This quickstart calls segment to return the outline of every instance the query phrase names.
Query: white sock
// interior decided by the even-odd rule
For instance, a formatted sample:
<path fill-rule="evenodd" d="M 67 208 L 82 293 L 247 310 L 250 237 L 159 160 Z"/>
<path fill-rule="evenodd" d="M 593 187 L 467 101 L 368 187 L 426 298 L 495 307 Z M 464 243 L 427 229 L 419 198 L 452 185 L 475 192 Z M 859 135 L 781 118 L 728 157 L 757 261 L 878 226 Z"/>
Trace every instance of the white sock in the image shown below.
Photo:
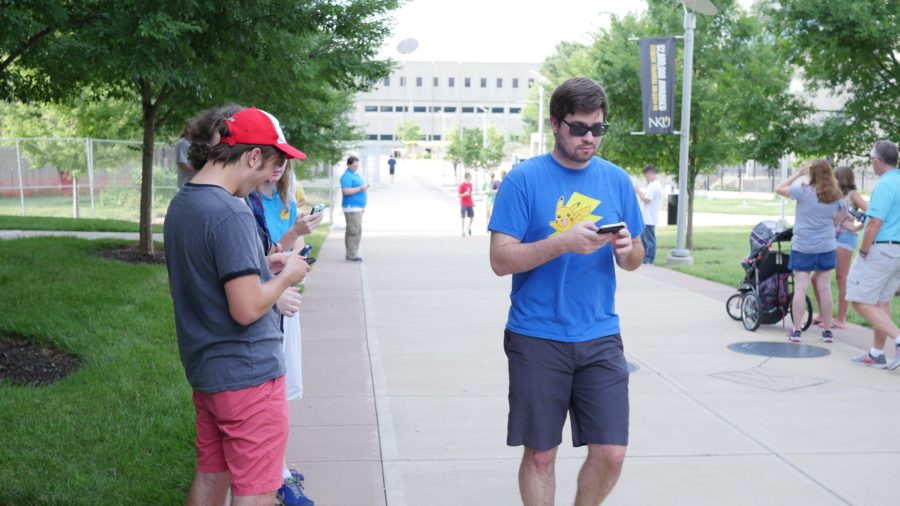
<path fill-rule="evenodd" d="M 873 358 L 877 358 L 885 354 L 883 351 L 875 348 L 871 348 L 869 353 Z"/>
<path fill-rule="evenodd" d="M 288 480 L 286 479 L 291 478 L 291 474 L 289 470 L 286 467 L 283 471 L 283 480 Z"/>
<path fill-rule="evenodd" d="M 899 349 L 900 347 L 900 336 L 898 336 L 894 338 L 895 344 Z"/>

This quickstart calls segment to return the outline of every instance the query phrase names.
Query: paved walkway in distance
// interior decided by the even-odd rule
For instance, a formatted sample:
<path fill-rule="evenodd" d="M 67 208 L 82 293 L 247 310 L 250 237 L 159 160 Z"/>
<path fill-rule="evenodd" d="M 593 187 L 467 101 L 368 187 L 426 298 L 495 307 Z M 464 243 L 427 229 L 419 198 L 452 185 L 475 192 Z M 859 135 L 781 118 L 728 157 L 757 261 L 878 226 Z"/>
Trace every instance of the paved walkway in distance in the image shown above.
<path fill-rule="evenodd" d="M 320 505 L 520 505 L 516 477 L 521 449 L 505 447 L 507 378 L 502 343 L 510 279 L 496 277 L 490 270 L 483 207 L 476 207 L 476 226 L 472 237 L 460 237 L 457 200 L 445 190 L 452 187 L 451 174 L 419 167 L 406 160 L 398 167 L 396 183 L 385 182 L 372 189 L 363 227 L 362 265 L 344 262 L 340 212 L 309 280 L 302 312 L 306 398 L 292 406 L 295 421 L 287 459 L 306 473 L 308 494 Z M 852 366 L 849 362 L 868 342 L 869 331 L 857 326 L 837 331 L 835 344 L 823 345 L 812 330 L 804 334 L 804 344 L 826 347 L 832 353 L 824 358 L 788 359 L 743 355 L 729 350 L 726 345 L 747 341 L 785 342 L 782 325 L 765 325 L 752 334 L 726 315 L 723 303 L 735 289 L 647 265 L 630 274 L 620 271 L 617 303 L 628 360 L 639 368 L 631 380 L 631 442 L 620 482 L 605 505 L 883 505 L 896 503 L 896 487 L 875 470 L 891 473 L 900 463 L 899 415 L 900 373 Z M 586 451 L 572 447 L 567 425 L 557 464 L 557 504 L 573 504 L 576 474 Z"/>

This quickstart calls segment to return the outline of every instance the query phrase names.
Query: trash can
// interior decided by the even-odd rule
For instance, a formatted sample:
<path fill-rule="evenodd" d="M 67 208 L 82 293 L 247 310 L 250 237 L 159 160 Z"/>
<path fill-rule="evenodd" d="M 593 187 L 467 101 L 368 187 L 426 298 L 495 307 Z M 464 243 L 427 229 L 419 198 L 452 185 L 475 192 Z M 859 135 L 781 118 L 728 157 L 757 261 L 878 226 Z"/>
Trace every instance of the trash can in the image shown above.
<path fill-rule="evenodd" d="M 667 225 L 677 225 L 677 217 L 678 195 L 673 193 L 668 196 L 667 211 Z"/>

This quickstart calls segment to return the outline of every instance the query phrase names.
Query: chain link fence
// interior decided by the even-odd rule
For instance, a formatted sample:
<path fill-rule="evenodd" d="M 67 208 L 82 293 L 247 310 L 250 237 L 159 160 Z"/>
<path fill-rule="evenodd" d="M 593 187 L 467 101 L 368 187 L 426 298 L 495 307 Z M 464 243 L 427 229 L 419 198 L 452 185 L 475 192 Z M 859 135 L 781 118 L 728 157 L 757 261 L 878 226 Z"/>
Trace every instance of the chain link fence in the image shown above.
<path fill-rule="evenodd" d="M 142 143 L 138 141 L 125 141 L 78 138 L 0 138 L 0 215 L 114 219 L 138 222 L 140 215 L 141 176 L 142 170 Z M 151 206 L 151 221 L 161 224 L 171 199 L 177 190 L 174 145 L 156 144 L 153 155 L 153 196 Z M 304 207 L 324 203 L 333 209 L 334 197 L 332 170 L 326 166 L 315 166 L 303 169 L 304 176 L 301 181 L 307 196 Z"/>
<path fill-rule="evenodd" d="M 742 166 L 730 167 L 723 167 L 712 173 L 698 175 L 695 182 L 695 190 L 774 193 L 775 187 L 787 176 L 783 176 L 780 168 L 765 167 L 749 162 Z M 859 192 L 869 194 L 877 182 L 877 178 L 868 160 L 855 160 L 839 161 L 832 163 L 835 168 L 842 165 L 847 165 L 853 168 L 857 187 Z M 790 176 L 791 171 L 785 173 Z"/>

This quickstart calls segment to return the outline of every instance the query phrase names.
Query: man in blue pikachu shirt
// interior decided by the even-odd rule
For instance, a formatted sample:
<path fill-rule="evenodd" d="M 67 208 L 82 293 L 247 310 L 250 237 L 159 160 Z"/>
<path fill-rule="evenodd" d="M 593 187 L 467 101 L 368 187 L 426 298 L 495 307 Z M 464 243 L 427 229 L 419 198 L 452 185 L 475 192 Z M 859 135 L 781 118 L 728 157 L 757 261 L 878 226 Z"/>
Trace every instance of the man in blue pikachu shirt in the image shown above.
<path fill-rule="evenodd" d="M 616 283 L 614 262 L 629 272 L 641 265 L 644 253 L 640 238 L 644 225 L 631 180 L 624 170 L 595 155 L 607 128 L 608 99 L 603 89 L 592 80 L 578 76 L 563 82 L 553 93 L 550 103 L 550 124 L 556 140 L 552 152 L 529 159 L 510 172 L 499 191 L 489 226 L 491 232 L 490 261 L 496 275 L 512 274 L 511 304 L 504 339 L 509 369 L 509 411 L 507 445 L 525 447 L 519 473 L 519 488 L 524 504 L 553 505 L 555 490 L 554 464 L 566 416 L 570 412 L 574 446 L 588 445 L 588 455 L 578 476 L 577 505 L 598 505 L 611 492 L 620 474 L 628 439 L 628 373 L 614 302 Z M 615 233 L 597 233 L 599 226 L 622 222 L 626 226 Z"/>

